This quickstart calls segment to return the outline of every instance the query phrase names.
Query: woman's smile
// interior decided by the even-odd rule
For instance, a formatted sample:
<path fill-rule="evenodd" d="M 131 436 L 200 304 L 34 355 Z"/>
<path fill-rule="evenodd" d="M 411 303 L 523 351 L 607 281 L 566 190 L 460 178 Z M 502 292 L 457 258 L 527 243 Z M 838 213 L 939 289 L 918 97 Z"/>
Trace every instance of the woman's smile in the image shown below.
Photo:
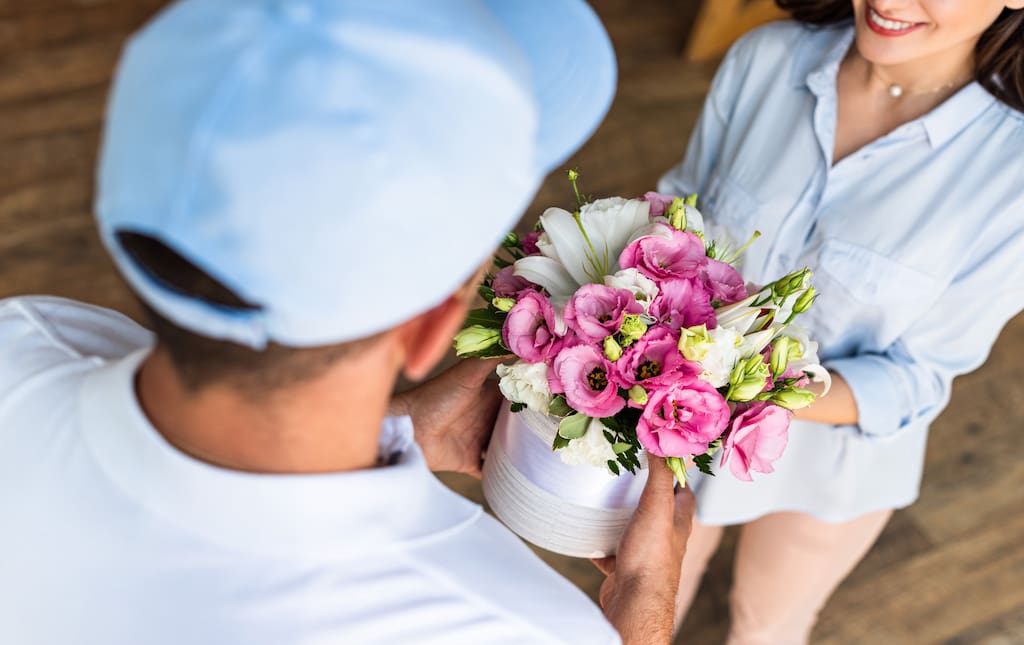
<path fill-rule="evenodd" d="M 902 36 L 917 30 L 919 28 L 925 26 L 926 23 L 904 21 L 885 16 L 877 11 L 869 4 L 865 13 L 867 25 L 874 32 L 884 36 Z"/>

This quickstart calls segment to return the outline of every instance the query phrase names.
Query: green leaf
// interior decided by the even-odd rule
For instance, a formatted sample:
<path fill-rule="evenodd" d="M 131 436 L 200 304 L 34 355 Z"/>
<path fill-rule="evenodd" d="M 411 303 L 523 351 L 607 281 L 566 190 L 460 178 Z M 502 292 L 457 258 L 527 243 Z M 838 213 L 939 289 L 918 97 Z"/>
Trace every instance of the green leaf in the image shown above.
<path fill-rule="evenodd" d="M 513 413 L 518 413 L 527 408 L 525 404 L 517 402 L 512 402 L 510 406 L 510 411 Z"/>
<path fill-rule="evenodd" d="M 568 404 L 564 395 L 558 395 L 550 402 L 548 409 L 549 414 L 560 417 L 566 417 L 575 412 Z"/>
<path fill-rule="evenodd" d="M 500 342 L 488 348 L 475 352 L 468 352 L 458 355 L 462 358 L 493 358 L 510 357 L 513 355 L 511 351 L 504 347 Z"/>
<path fill-rule="evenodd" d="M 632 444 L 623 442 L 615 442 L 612 447 L 614 454 L 620 454 L 634 447 Z"/>
<path fill-rule="evenodd" d="M 560 423 L 558 429 L 558 434 L 569 440 L 576 439 L 582 437 L 586 434 L 588 426 L 591 418 L 581 414 L 574 414 L 563 419 Z"/>
<path fill-rule="evenodd" d="M 474 309 L 469 312 L 463 325 L 463 328 L 477 325 L 491 329 L 499 330 L 503 327 L 506 315 L 505 313 L 489 307 Z"/>
<path fill-rule="evenodd" d="M 614 417 L 608 417 L 600 419 L 601 423 L 607 428 L 613 432 L 617 433 L 621 432 L 621 425 L 618 420 Z"/>
<path fill-rule="evenodd" d="M 620 471 L 617 463 L 613 460 L 608 460 L 607 463 L 608 468 L 616 475 L 620 475 Z"/>
<path fill-rule="evenodd" d="M 711 469 L 712 457 L 708 454 L 694 456 L 693 459 L 694 465 L 697 467 L 699 471 L 707 475 L 714 476 L 714 473 Z"/>
<path fill-rule="evenodd" d="M 512 265 L 512 262 L 498 256 L 494 256 L 493 261 L 494 265 L 500 268 L 505 268 Z"/>
<path fill-rule="evenodd" d="M 552 451 L 556 451 L 566 447 L 570 444 L 569 440 L 556 433 L 552 446 Z"/>
<path fill-rule="evenodd" d="M 494 290 L 490 287 L 486 285 L 482 285 L 478 287 L 478 293 L 482 299 L 486 302 L 490 302 L 496 295 Z"/>

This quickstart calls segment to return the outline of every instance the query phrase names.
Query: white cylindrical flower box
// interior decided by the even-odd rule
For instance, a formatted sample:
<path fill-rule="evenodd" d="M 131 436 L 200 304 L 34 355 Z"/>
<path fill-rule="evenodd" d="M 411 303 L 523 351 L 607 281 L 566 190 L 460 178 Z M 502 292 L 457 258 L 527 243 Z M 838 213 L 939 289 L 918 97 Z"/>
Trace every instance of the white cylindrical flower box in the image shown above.
<path fill-rule="evenodd" d="M 511 530 L 531 543 L 550 551 L 574 557 L 603 557 L 614 553 L 620 538 L 636 507 L 647 477 L 646 462 L 641 452 L 640 458 L 645 467 L 634 475 L 626 472 L 616 477 L 604 467 L 565 464 L 552 449 L 559 418 L 527 410 L 514 414 L 504 405 L 496 423 L 483 468 L 483 493 L 493 512 Z"/>

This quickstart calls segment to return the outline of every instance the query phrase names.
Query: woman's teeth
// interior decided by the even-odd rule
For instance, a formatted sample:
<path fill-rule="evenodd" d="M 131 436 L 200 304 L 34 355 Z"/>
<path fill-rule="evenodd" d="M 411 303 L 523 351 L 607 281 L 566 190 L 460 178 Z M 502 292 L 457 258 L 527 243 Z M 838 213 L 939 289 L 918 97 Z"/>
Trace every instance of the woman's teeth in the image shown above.
<path fill-rule="evenodd" d="M 896 31 L 902 31 L 915 26 L 915 23 L 910 22 L 896 21 L 885 18 L 869 7 L 868 10 L 870 20 L 875 24 L 887 30 Z"/>

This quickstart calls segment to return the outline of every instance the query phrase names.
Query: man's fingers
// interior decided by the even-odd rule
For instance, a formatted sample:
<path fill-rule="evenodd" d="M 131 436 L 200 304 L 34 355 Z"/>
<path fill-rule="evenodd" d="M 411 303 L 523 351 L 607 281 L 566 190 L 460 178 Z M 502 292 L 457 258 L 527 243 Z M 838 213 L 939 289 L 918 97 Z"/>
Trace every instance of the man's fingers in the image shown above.
<path fill-rule="evenodd" d="M 615 572 L 616 564 L 616 556 L 607 556 L 603 558 L 592 558 L 591 561 L 599 571 L 606 576 L 608 576 Z"/>
<path fill-rule="evenodd" d="M 457 384 L 463 387 L 474 389 L 483 385 L 501 363 L 503 359 L 485 359 L 470 358 L 457 361 L 445 374 L 454 377 Z"/>
<path fill-rule="evenodd" d="M 638 504 L 638 513 L 648 514 L 652 513 L 661 514 L 672 514 L 674 490 L 674 476 L 663 458 L 648 455 L 648 478 Z"/>
<path fill-rule="evenodd" d="M 677 526 L 682 525 L 690 526 L 694 517 L 696 506 L 695 496 L 690 488 L 686 487 L 678 490 L 675 495 L 675 516 Z"/>

